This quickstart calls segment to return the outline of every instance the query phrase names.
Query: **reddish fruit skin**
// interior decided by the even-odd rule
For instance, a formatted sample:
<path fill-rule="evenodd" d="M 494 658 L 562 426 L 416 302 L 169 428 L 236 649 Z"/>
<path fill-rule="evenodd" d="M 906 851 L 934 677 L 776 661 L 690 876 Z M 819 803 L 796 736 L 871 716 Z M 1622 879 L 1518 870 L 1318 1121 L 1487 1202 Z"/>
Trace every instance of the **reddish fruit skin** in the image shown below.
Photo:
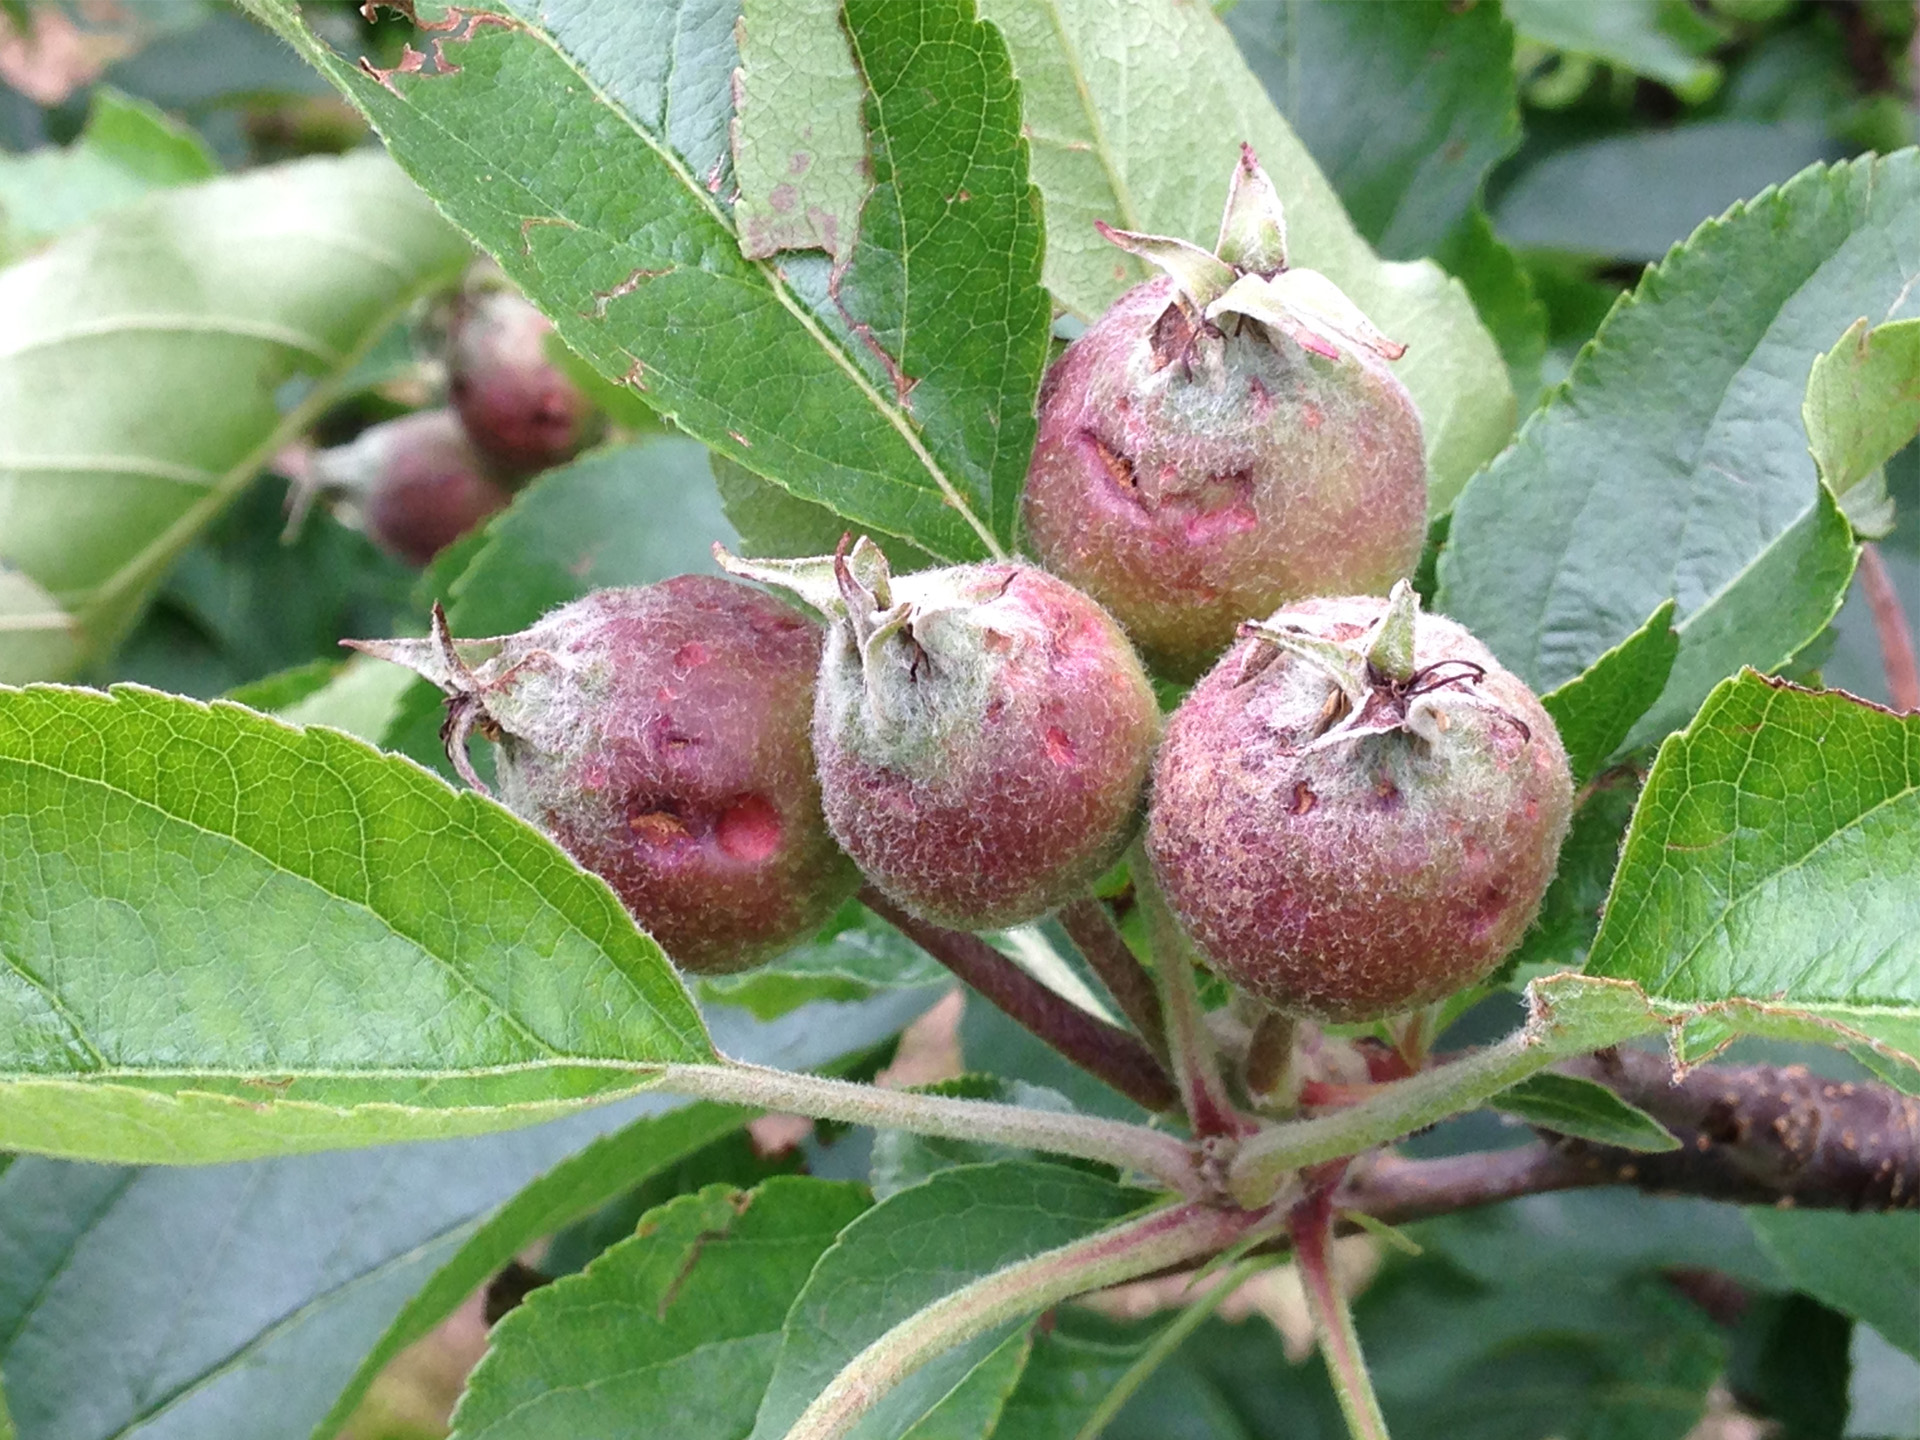
<path fill-rule="evenodd" d="M 415 413 L 368 429 L 348 447 L 365 456 L 371 479 L 361 501 L 366 532 L 382 548 L 413 565 L 426 566 L 438 552 L 509 503 L 510 492 L 489 475 L 485 462 L 469 442 L 456 415 L 446 409 Z"/>
<path fill-rule="evenodd" d="M 449 396 L 475 445 L 503 472 L 519 480 L 571 459 L 595 437 L 598 419 L 590 402 L 577 386 L 547 359 L 547 338 L 554 327 L 535 307 L 510 291 L 488 290 L 463 296 L 454 317 L 448 344 Z"/>
<path fill-rule="evenodd" d="M 545 829 L 583 866 L 601 875 L 682 970 L 715 975 L 751 967 L 813 934 L 858 887 L 858 873 L 825 829 L 808 735 L 822 632 L 796 610 L 756 589 L 717 577 L 685 576 L 642 588 L 600 591 L 550 614 L 517 640 L 518 669 L 501 672 L 513 695 L 482 691 L 483 701 L 503 731 L 498 776 L 504 803 Z"/>
<path fill-rule="evenodd" d="M 898 903 L 928 920 L 961 929 L 1004 928 L 1036 919 L 1073 897 L 1115 861 L 1134 832 L 1160 715 L 1150 685 L 1118 625 L 1088 597 L 1043 571 L 1017 563 L 987 563 L 894 579 L 893 597 L 929 606 L 913 627 L 923 657 L 909 689 L 915 709 L 903 735 L 874 726 L 857 649 L 844 621 L 831 632 L 813 719 L 826 816 L 835 836 L 869 878 Z"/>
<path fill-rule="evenodd" d="M 1477 705 L 1449 704 L 1435 745 L 1401 731 L 1305 750 L 1324 725 L 1331 685 L 1310 663 L 1244 639 L 1198 684 L 1171 720 L 1156 766 L 1148 826 L 1148 852 L 1168 900 L 1211 966 L 1233 983 L 1289 1013 L 1340 1022 L 1375 1019 L 1431 1002 L 1487 975 L 1520 942 L 1552 878 L 1573 805 L 1569 767 L 1553 723 L 1529 690 L 1464 629 L 1443 618 L 1421 615 L 1414 633 L 1417 665 L 1455 658 L 1486 667 Z M 1280 611 L 1273 623 L 1303 625 L 1327 639 L 1356 639 L 1383 613 L 1385 601 L 1364 597 L 1310 600 Z"/>
<path fill-rule="evenodd" d="M 1027 536 L 1043 564 L 1104 603 L 1158 670 L 1182 680 L 1199 674 L 1232 640 L 1239 622 L 1308 595 L 1382 591 L 1417 564 L 1426 530 L 1426 470 L 1418 411 L 1385 362 L 1366 350 L 1327 362 L 1284 340 L 1269 343 L 1257 327 L 1198 345 L 1220 347 L 1223 363 L 1168 361 L 1165 338 L 1156 354 L 1155 330 L 1176 294 L 1172 280 L 1156 279 L 1127 292 L 1064 353 L 1047 375 L 1039 406 L 1040 424 L 1023 503 Z"/>

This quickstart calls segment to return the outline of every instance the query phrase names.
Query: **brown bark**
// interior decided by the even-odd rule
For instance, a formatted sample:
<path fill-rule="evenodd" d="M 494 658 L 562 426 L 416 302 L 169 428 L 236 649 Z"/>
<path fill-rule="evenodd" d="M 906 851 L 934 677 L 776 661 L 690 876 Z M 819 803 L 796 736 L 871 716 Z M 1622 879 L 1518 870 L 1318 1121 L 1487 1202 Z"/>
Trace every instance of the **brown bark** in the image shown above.
<path fill-rule="evenodd" d="M 1650 1052 L 1625 1050 L 1600 1053 L 1562 1068 L 1603 1084 L 1660 1120 L 1682 1143 L 1675 1151 L 1643 1153 L 1548 1134 L 1534 1146 L 1421 1161 L 1385 1154 L 1355 1166 L 1336 1203 L 1396 1224 L 1531 1194 L 1607 1185 L 1630 1185 L 1652 1194 L 1697 1196 L 1734 1203 L 1874 1211 L 1920 1208 L 1920 1099 L 1880 1084 L 1825 1080 L 1798 1066 L 1700 1066 L 1675 1082 L 1664 1057 Z"/>

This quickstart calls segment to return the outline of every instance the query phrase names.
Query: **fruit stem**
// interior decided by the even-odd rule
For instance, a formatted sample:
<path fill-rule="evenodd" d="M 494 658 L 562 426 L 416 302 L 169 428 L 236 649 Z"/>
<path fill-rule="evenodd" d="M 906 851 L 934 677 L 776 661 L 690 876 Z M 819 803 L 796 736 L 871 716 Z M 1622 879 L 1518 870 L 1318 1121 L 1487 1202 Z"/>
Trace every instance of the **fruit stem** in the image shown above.
<path fill-rule="evenodd" d="M 1147 1348 L 1120 1377 L 1077 1432 L 1074 1440 L 1097 1440 L 1137 1390 L 1224 1301 L 1254 1275 L 1274 1263 L 1267 1257 L 1257 1257 L 1241 1261 L 1220 1277 L 1214 1286 L 1198 1297 L 1157 1333 Z M 1195 1273 L 1194 1284 L 1202 1277 Z"/>
<path fill-rule="evenodd" d="M 1194 979 L 1192 949 L 1160 891 L 1144 848 L 1136 843 L 1129 862 L 1137 899 L 1146 917 L 1165 1019 L 1168 1047 L 1187 1116 L 1198 1139 L 1221 1136 L 1238 1137 L 1250 1128 L 1235 1108 L 1223 1080 L 1213 1039 L 1205 1020 Z"/>
<path fill-rule="evenodd" d="M 1331 1380 L 1353 1440 L 1390 1440 L 1360 1345 L 1350 1310 L 1330 1267 L 1330 1246 L 1333 1224 L 1332 1188 L 1318 1189 L 1292 1210 L 1288 1221 L 1299 1271 Z"/>
<path fill-rule="evenodd" d="M 870 884 L 861 889 L 860 900 L 1023 1027 L 1071 1060 L 1151 1112 L 1172 1109 L 1181 1096 L 1164 1066 L 1140 1038 L 1085 1011 L 1033 977 L 978 936 L 934 925 L 908 913 Z"/>
<path fill-rule="evenodd" d="M 1106 906 L 1091 896 L 1068 903 L 1057 913 L 1060 923 L 1105 986 L 1113 1000 L 1147 1044 L 1164 1063 L 1168 1058 L 1163 1012 L 1155 981 L 1127 944 Z"/>
<path fill-rule="evenodd" d="M 1269 1009 L 1256 1022 L 1249 1042 L 1244 1068 L 1245 1087 L 1257 1108 L 1271 1114 L 1290 1113 L 1297 1108 L 1299 1079 L 1294 1061 L 1298 1024 L 1294 1017 Z"/>
<path fill-rule="evenodd" d="M 1559 1059 L 1563 1055 L 1523 1029 L 1482 1051 L 1400 1081 L 1378 1087 L 1372 1098 L 1333 1113 L 1270 1126 L 1244 1141 L 1229 1171 L 1228 1190 L 1240 1204 L 1266 1204 L 1292 1170 L 1356 1154 L 1467 1110 Z"/>
<path fill-rule="evenodd" d="M 1114 1165 L 1123 1171 L 1141 1173 L 1186 1196 L 1197 1196 L 1203 1189 L 1189 1145 L 1174 1136 L 1138 1125 L 1075 1113 L 896 1090 L 728 1060 L 718 1065 L 670 1065 L 663 1067 L 659 1087 L 670 1092 L 764 1110 L 954 1139 L 986 1141 Z"/>
<path fill-rule="evenodd" d="M 786 1433 L 785 1440 L 840 1440 L 905 1377 L 947 1350 L 1010 1323 L 1017 1322 L 1072 1297 L 1176 1265 L 1230 1245 L 1260 1225 L 1272 1223 L 1270 1215 L 1218 1210 L 1203 1204 L 1185 1203 L 1153 1211 L 1139 1218 L 1008 1267 L 954 1291 L 894 1327 L 860 1353 L 826 1385 Z"/>

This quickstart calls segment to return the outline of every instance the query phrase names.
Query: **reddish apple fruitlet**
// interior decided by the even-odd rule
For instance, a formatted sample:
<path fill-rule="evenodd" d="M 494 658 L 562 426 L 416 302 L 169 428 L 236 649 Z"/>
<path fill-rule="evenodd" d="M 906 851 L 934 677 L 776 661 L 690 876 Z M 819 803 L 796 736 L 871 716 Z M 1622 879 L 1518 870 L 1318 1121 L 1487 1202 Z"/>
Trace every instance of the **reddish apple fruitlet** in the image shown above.
<path fill-rule="evenodd" d="M 1553 723 L 1530 691 L 1461 626 L 1420 612 L 1412 588 L 1401 581 L 1390 602 L 1370 597 L 1315 599 L 1289 606 L 1247 631 L 1173 715 L 1157 762 L 1148 825 L 1148 852 L 1167 899 L 1210 965 L 1234 984 L 1289 1013 L 1334 1021 L 1366 1021 L 1418 1007 L 1483 978 L 1520 942 L 1553 876 L 1573 804 L 1568 762 Z"/>
<path fill-rule="evenodd" d="M 830 560 L 744 562 L 722 557 L 734 572 L 788 586 L 835 619 L 827 641 L 812 720 L 827 822 L 868 878 L 897 903 L 928 920 L 962 929 L 998 928 L 1033 921 L 1077 894 L 1113 863 L 1133 834 L 1159 717 L 1151 686 L 1119 627 L 1096 603 L 1061 580 L 1025 564 L 998 562 L 939 569 L 893 578 L 880 551 L 865 539 Z"/>
<path fill-rule="evenodd" d="M 599 418 L 585 394 L 546 355 L 552 325 L 534 306 L 508 289 L 470 288 L 455 304 L 449 332 L 447 352 L 449 395 L 475 445 L 503 472 L 521 479 L 571 459 L 598 435 Z"/>
<path fill-rule="evenodd" d="M 1128 291 L 1071 346 L 1049 372 L 1039 400 L 1040 426 L 1023 502 L 1027 536 L 1043 564 L 1094 596 L 1117 617 L 1156 668 L 1182 680 L 1198 675 L 1233 638 L 1239 621 L 1309 595 L 1381 591 L 1414 568 L 1426 536 L 1426 473 L 1419 413 L 1386 363 L 1404 350 L 1379 334 L 1325 276 L 1286 265 L 1279 201 L 1249 150 L 1243 150 L 1215 254 L 1176 240 L 1106 230 L 1108 238 L 1171 272 Z"/>
<path fill-rule="evenodd" d="M 683 576 L 646 587 L 600 591 L 560 608 L 517 636 L 452 642 L 437 611 L 434 640 L 355 642 L 359 648 L 414 668 L 449 692 L 448 752 L 472 784 L 464 753 L 469 730 L 476 728 L 496 742 L 501 799 L 606 881 L 681 969 L 711 975 L 752 967 L 813 934 L 858 887 L 858 871 L 835 845 L 823 818 L 807 731 L 821 646 L 821 629 L 796 610 L 759 590 L 717 577 Z"/>
<path fill-rule="evenodd" d="M 418 412 L 370 427 L 346 445 L 315 454 L 302 488 L 345 493 L 355 497 L 366 533 L 381 548 L 415 566 L 425 566 L 438 552 L 509 503 L 510 489 L 496 479 L 451 410 Z"/>

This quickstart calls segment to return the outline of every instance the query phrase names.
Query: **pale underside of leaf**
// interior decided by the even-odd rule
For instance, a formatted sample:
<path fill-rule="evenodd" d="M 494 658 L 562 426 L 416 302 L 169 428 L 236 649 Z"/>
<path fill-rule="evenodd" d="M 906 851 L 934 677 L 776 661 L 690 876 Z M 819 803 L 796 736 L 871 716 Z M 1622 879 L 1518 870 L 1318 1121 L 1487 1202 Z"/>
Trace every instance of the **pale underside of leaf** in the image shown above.
<path fill-rule="evenodd" d="M 1048 206 L 1046 280 L 1058 304 L 1089 319 L 1147 275 L 1132 258 L 1100 239 L 1093 222 L 1213 246 L 1241 142 L 1251 142 L 1285 206 L 1289 261 L 1326 274 L 1381 331 L 1410 347 L 1393 371 L 1411 393 L 1423 417 L 1434 511 L 1446 510 L 1468 477 L 1498 451 L 1512 432 L 1516 404 L 1503 362 L 1462 287 L 1429 262 L 1383 263 L 1357 234 L 1333 191 L 1240 55 L 1230 35 L 1205 6 L 1146 0 L 1115 8 L 1097 0 L 983 0 L 980 11 L 1006 35 L 1020 81 L 1034 172 Z"/>
<path fill-rule="evenodd" d="M 45 653 L 0 634 L 0 676 L 17 680 L 58 679 L 117 640 L 165 569 L 288 438 L 312 423 L 338 380 L 423 290 L 450 277 L 467 256 L 464 244 L 399 173 L 376 155 L 286 164 L 162 193 L 107 216 L 0 274 L 0 309 L 9 319 L 0 349 L 0 530 L 0 561 L 30 578 L 74 619 L 73 646 L 53 669 Z M 295 379 L 312 382 L 303 399 L 282 412 L 282 388 Z"/>
<path fill-rule="evenodd" d="M 1628 741 L 1644 744 L 1684 721 L 1715 682 L 1743 664 L 1777 668 L 1827 624 L 1845 591 L 1854 556 L 1844 520 L 1823 499 L 1798 419 L 1808 367 L 1863 307 L 1897 313 L 1916 304 L 1913 261 L 1890 241 L 1920 214 L 1920 164 L 1905 152 L 1807 172 L 1702 226 L 1616 307 L 1560 392 L 1530 420 L 1517 441 L 1463 496 L 1440 566 L 1441 607 L 1470 627 L 1527 682 L 1544 689 L 1578 674 L 1669 596 L 1678 601 L 1682 647 L 1666 692 Z"/>

